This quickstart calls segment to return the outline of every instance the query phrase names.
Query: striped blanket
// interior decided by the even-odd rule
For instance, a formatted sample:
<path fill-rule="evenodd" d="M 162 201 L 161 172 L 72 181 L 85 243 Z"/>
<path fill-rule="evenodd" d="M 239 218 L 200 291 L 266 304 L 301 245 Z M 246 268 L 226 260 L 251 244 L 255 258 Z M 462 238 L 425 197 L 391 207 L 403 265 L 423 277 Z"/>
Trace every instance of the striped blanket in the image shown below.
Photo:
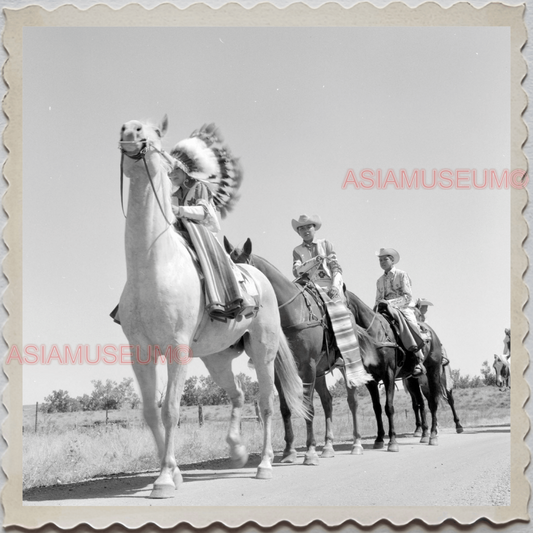
<path fill-rule="evenodd" d="M 361 385 L 373 379 L 365 370 L 361 357 L 359 344 L 352 325 L 351 314 L 339 296 L 334 300 L 329 297 L 326 290 L 317 284 L 316 286 L 326 306 L 331 323 L 337 346 L 344 360 L 345 364 L 347 379 L 355 386 Z"/>
<path fill-rule="evenodd" d="M 214 318 L 235 318 L 241 307 L 242 301 L 241 292 L 232 261 L 222 247 L 212 232 L 200 224 L 193 223 L 185 219 L 181 219 L 188 232 L 197 255 L 205 281 L 206 304 L 207 312 Z"/>

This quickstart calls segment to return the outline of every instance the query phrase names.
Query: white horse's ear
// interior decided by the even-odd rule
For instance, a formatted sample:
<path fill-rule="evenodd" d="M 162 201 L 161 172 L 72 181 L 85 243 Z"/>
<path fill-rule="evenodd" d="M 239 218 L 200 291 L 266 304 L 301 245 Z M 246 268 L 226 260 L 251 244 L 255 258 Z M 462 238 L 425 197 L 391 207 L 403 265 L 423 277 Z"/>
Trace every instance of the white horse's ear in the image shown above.
<path fill-rule="evenodd" d="M 168 127 L 168 118 L 166 114 L 165 114 L 159 125 L 159 130 L 162 138 L 163 137 L 164 137 L 167 131 Z"/>

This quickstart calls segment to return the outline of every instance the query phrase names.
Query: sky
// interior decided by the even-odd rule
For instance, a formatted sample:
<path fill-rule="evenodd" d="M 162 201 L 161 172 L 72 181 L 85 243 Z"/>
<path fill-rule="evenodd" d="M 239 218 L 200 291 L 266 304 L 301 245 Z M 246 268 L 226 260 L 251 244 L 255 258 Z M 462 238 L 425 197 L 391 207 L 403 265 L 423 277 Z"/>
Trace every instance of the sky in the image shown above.
<path fill-rule="evenodd" d="M 464 374 L 479 375 L 482 362 L 503 351 L 503 329 L 510 326 L 510 190 L 436 187 L 415 189 L 343 186 L 348 175 L 360 183 L 363 168 L 380 173 L 425 170 L 428 185 L 433 169 L 465 170 L 467 177 L 491 168 L 500 173 L 510 167 L 510 45 L 507 27 L 359 28 L 25 28 L 23 58 L 23 343 L 42 349 L 87 346 L 94 354 L 98 346 L 128 344 L 123 332 L 108 316 L 119 300 L 126 278 L 124 243 L 125 222 L 120 205 L 120 156 L 118 145 L 120 125 L 131 119 L 158 121 L 167 113 L 170 125 L 163 146 L 168 149 L 206 122 L 215 122 L 245 170 L 241 198 L 234 211 L 223 222 L 220 234 L 238 246 L 251 237 L 254 252 L 268 259 L 291 279 L 292 249 L 301 242 L 290 223 L 302 214 L 319 215 L 324 223 L 317 235 L 334 243 L 348 289 L 373 306 L 376 282 L 381 273 L 375 251 L 391 246 L 400 252 L 399 268 L 409 273 L 415 297 L 425 297 L 433 303 L 426 318 L 445 346 L 452 365 Z M 61 365 L 56 363 L 23 366 L 23 404 L 42 402 L 53 390 L 64 389 L 73 397 L 92 392 L 91 380 L 120 380 L 134 375 L 129 365 Z M 234 361 L 235 372 L 249 373 L 245 354 Z M 188 374 L 207 374 L 202 362 L 193 359 Z"/>

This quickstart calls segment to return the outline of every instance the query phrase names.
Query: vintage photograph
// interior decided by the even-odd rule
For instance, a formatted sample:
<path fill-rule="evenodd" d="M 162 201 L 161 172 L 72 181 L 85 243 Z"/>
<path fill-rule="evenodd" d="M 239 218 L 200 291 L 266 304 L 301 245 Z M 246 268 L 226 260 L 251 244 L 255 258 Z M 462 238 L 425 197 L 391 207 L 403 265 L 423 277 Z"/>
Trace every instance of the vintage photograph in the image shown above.
<path fill-rule="evenodd" d="M 227 517 L 228 508 L 237 506 L 243 517 L 268 525 L 272 506 L 295 524 L 305 507 L 313 510 L 307 519 L 374 521 L 386 515 L 399 523 L 422 516 L 426 521 L 527 516 L 519 390 L 523 385 L 523 351 L 521 215 L 529 177 L 519 153 L 520 138 L 512 131 L 521 107 L 512 103 L 517 84 L 516 58 L 520 36 L 510 25 L 480 24 L 359 24 L 338 24 L 189 24 L 38 24 L 25 26 L 20 46 L 21 105 L 20 198 L 20 332 L 3 362 L 7 373 L 20 381 L 17 395 L 22 469 L 17 482 L 21 511 L 12 511 L 12 521 L 32 528 L 47 522 L 34 512 L 44 508 L 49 518 L 61 506 L 65 527 L 84 521 L 101 527 L 124 516 L 168 525 L 190 517 L 199 526 Z M 182 517 L 153 518 L 158 507 L 178 507 Z"/>

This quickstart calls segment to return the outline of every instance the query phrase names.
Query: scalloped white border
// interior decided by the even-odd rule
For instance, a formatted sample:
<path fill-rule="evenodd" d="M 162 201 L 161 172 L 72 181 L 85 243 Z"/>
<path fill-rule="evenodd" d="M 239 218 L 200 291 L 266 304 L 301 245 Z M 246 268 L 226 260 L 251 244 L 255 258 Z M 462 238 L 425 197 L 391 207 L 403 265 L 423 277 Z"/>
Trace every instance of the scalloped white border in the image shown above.
<path fill-rule="evenodd" d="M 260 4 L 251 9 L 246 9 L 237 4 L 228 4 L 216 9 L 199 3 L 182 10 L 171 4 L 164 4 L 148 10 L 137 4 L 131 4 L 116 10 L 102 4 L 83 10 L 71 5 L 49 11 L 37 6 L 5 11 L 6 23 L 3 42 L 9 56 L 4 68 L 4 78 L 9 88 L 2 107 L 9 121 L 4 134 L 4 142 L 9 154 L 3 173 L 10 186 L 2 201 L 9 219 L 4 232 L 4 240 L 9 249 L 3 267 L 10 284 L 4 295 L 4 305 L 10 314 L 3 333 L 8 344 L 22 345 L 22 220 L 21 216 L 22 180 L 22 27 L 27 26 L 210 26 L 327 26 L 460 25 L 507 26 L 511 27 L 512 127 L 512 168 L 527 168 L 527 161 L 522 150 L 527 138 L 527 129 L 522 118 L 528 100 L 521 83 L 526 74 L 526 64 L 520 52 L 527 38 L 523 18 L 524 7 L 493 4 L 478 8 L 466 3 L 457 4 L 445 9 L 432 1 L 413 9 L 397 1 L 380 9 L 366 2 L 347 9 L 333 2 L 313 9 L 303 4 L 292 4 L 283 9 L 267 4 Z M 22 473 L 15 465 L 21 465 L 22 373 L 15 365 L 3 366 L 10 382 L 2 397 L 9 414 L 2 430 L 9 446 L 2 463 L 8 479 L 2 494 L 6 526 L 16 525 L 32 529 L 50 523 L 66 529 L 85 522 L 95 528 L 103 528 L 115 523 L 133 528 L 152 523 L 162 527 L 189 524 L 197 528 L 219 523 L 235 528 L 250 521 L 266 528 L 286 520 L 296 526 L 304 526 L 318 520 L 329 526 L 350 522 L 368 526 L 384 520 L 396 525 L 407 524 L 417 519 L 428 524 L 440 524 L 452 518 L 461 524 L 471 524 L 481 518 L 499 524 L 528 519 L 527 506 L 531 489 L 523 473 L 530 460 L 524 438 L 529 429 L 529 420 L 523 408 L 529 396 L 529 388 L 523 376 L 528 364 L 528 355 L 522 342 L 529 330 L 523 310 L 529 296 L 523 278 L 529 261 L 522 247 L 529 231 L 522 213 L 527 204 L 527 191 L 514 189 L 511 196 L 512 214 L 511 248 L 512 272 L 512 322 L 513 346 L 521 346 L 513 355 L 512 428 L 512 498 L 510 507 L 439 508 L 435 507 L 356 507 L 315 508 L 312 516 L 309 508 L 278 507 L 275 514 L 271 508 L 239 508 L 238 519 L 231 507 L 180 508 L 179 523 L 172 508 L 156 507 L 22 507 Z"/>

